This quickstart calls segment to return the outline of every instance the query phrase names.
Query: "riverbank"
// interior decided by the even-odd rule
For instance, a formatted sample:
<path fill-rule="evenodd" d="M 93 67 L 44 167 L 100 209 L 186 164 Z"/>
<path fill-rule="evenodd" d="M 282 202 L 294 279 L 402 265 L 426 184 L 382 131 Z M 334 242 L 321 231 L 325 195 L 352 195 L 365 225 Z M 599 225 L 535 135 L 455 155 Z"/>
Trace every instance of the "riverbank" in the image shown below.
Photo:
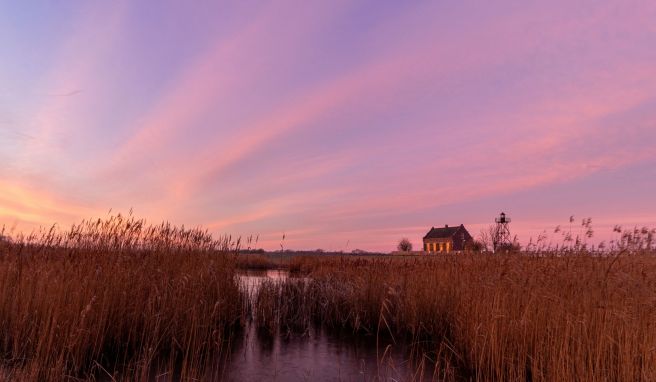
<path fill-rule="evenodd" d="M 9 379 L 23 381 L 49 381 L 91 379 L 146 381 L 165 375 L 168 380 L 185 380 L 234 375 L 235 345 L 257 332 L 257 342 L 265 347 L 263 359 L 273 362 L 266 354 L 267 338 L 279 348 L 278 354 L 285 358 L 284 342 L 293 337 L 296 349 L 304 349 L 303 340 L 332 349 L 335 340 L 316 333 L 342 333 L 354 340 L 371 341 L 379 363 L 394 353 L 396 364 L 403 363 L 406 371 L 395 379 L 480 380 L 656 380 L 656 324 L 656 255 L 649 253 L 614 252 L 605 256 L 592 256 L 583 252 L 532 257 L 520 253 L 490 256 L 474 253 L 406 257 L 394 256 L 297 256 L 265 258 L 266 262 L 286 269 L 257 281 L 257 288 L 244 288 L 240 276 L 257 258 L 244 258 L 228 240 L 214 240 L 203 232 L 162 225 L 148 226 L 139 221 L 117 217 L 105 221 L 87 222 L 64 233 L 53 232 L 0 244 L 0 368 Z M 303 362 L 291 356 L 274 362 Z M 353 365 L 352 360 L 334 358 L 334 362 Z M 371 379 L 379 377 L 368 368 Z M 338 354 L 327 350 L 320 354 Z"/>
<path fill-rule="evenodd" d="M 420 259 L 360 259 L 334 258 L 315 263 L 308 280 L 301 283 L 291 278 L 283 282 L 263 284 L 257 303 L 260 323 L 269 331 L 301 332 L 314 325 L 350 331 L 356 335 L 384 336 L 420 345 L 413 351 L 436 362 L 439 370 L 457 370 L 458 377 L 475 380 L 650 380 L 656 377 L 656 356 L 652 348 L 656 340 L 656 329 L 653 324 L 656 302 L 656 259 L 652 256 L 576 257 L 531 257 L 519 255 L 488 256 L 468 254 Z"/>

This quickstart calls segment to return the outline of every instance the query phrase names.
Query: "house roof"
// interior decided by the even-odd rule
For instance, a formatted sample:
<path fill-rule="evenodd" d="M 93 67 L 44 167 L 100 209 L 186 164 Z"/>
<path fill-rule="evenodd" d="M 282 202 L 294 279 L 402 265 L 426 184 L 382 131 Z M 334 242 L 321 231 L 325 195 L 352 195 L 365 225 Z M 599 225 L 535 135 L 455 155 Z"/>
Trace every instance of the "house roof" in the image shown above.
<path fill-rule="evenodd" d="M 429 231 L 424 237 L 424 239 L 452 238 L 461 228 L 464 229 L 464 225 L 461 224 L 460 226 L 450 226 L 446 225 L 446 226 L 438 228 L 432 227 Z"/>

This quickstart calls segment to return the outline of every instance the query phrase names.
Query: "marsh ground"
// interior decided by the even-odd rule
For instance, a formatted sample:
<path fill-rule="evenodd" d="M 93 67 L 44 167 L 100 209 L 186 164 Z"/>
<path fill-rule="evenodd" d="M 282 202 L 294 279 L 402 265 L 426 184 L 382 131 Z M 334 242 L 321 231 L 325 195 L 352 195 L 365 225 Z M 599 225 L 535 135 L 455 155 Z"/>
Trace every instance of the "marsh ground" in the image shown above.
<path fill-rule="evenodd" d="M 351 353 L 363 360 L 368 374 L 356 374 L 366 380 L 383 380 L 390 375 L 380 371 L 381 364 L 398 379 L 550 381 L 561 380 L 656 380 L 656 257 L 651 251 L 614 251 L 601 256 L 583 252 L 521 253 L 498 255 L 471 253 L 425 257 L 324 256 L 297 256 L 286 258 L 285 268 L 293 277 L 266 278 L 258 281 L 257 290 L 244 289 L 239 275 L 246 263 L 232 243 L 223 239 L 214 240 L 202 231 L 181 229 L 167 225 L 149 226 L 135 219 L 118 217 L 107 221 L 87 222 L 61 234 L 50 231 L 34 237 L 0 243 L 0 349 L 4 379 L 32 381 L 87 380 L 153 380 L 238 379 L 246 374 L 238 370 L 268 367 L 284 376 L 282 365 L 309 362 L 303 355 L 314 354 L 317 368 L 349 366 L 353 371 Z M 294 365 L 309 378 L 323 379 L 320 370 Z M 348 343 L 359 343 L 355 353 Z"/>

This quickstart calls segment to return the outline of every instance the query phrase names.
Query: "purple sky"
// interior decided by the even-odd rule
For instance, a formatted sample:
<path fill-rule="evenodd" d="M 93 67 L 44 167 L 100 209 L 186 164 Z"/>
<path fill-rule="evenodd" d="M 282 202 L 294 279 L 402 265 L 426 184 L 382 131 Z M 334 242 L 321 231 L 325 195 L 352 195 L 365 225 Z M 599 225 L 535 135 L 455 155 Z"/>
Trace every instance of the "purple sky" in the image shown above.
<path fill-rule="evenodd" d="M 284 231 L 286 248 L 391 250 L 400 237 L 406 236 L 417 246 L 430 226 L 465 224 L 474 236 L 503 209 L 513 218 L 513 229 L 524 241 L 569 219 L 592 217 L 598 240 L 610 238 L 613 224 L 656 226 L 656 1 L 478 1 L 391 2 L 361 1 L 231 2 L 3 2 L 0 11 L 0 223 L 23 231 L 54 222 L 64 226 L 82 219 L 130 209 L 152 221 L 205 226 L 213 232 L 239 235 L 260 234 L 260 247 L 277 249 Z"/>

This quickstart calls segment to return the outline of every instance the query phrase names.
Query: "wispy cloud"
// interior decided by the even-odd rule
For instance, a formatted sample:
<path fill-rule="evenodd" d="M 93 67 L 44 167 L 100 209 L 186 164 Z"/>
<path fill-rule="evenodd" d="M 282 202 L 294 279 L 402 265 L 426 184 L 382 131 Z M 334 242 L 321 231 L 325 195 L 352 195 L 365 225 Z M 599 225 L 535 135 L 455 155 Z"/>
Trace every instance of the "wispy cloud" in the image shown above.
<path fill-rule="evenodd" d="M 307 247 L 356 245 L 388 250 L 400 234 L 419 235 L 422 226 L 458 218 L 457 214 L 442 216 L 446 208 L 460 209 L 475 223 L 487 220 L 469 204 L 488 198 L 513 206 L 512 195 L 528 192 L 539 194 L 559 184 L 581 189 L 590 186 L 590 178 L 626 169 L 631 180 L 641 176 L 633 169 L 656 161 L 653 150 L 656 54 L 654 50 L 656 6 L 650 3 L 593 2 L 513 4 L 501 1 L 494 6 L 438 3 L 404 4 L 329 2 L 318 5 L 290 1 L 258 9 L 242 4 L 245 23 L 216 22 L 215 29 L 199 28 L 193 22 L 208 22 L 204 17 L 178 18 L 173 5 L 145 28 L 137 20 L 143 10 L 135 4 L 89 5 L 66 33 L 46 40 L 58 47 L 51 67 L 34 93 L 42 95 L 23 105 L 26 123 L 13 132 L 0 128 L 0 158 L 8 163 L 2 175 L 11 186 L 2 195 L 3 219 L 19 216 L 26 221 L 68 220 L 95 212 L 95 206 L 136 209 L 149 217 L 206 225 L 214 231 L 261 233 L 262 243 L 276 247 L 281 231 L 292 232 L 288 244 Z M 180 40 L 151 47 L 155 30 L 176 25 Z M 150 69 L 156 73 L 145 81 L 112 83 L 121 78 L 137 78 Z M 105 65 L 107 58 L 126 64 L 114 70 Z M 548 207 L 534 206 L 533 215 L 545 215 Z M 626 202 L 627 216 L 637 213 L 635 205 Z M 180 42 L 194 46 L 181 50 Z M 600 209 L 606 201 L 596 200 Z"/>
<path fill-rule="evenodd" d="M 72 202 L 43 190 L 14 181 L 3 179 L 0 183 L 0 220 L 19 222 L 19 228 L 34 228 L 38 226 L 46 226 L 55 223 L 66 225 L 76 222 L 81 216 L 88 217 L 98 212 L 92 208 Z"/>

